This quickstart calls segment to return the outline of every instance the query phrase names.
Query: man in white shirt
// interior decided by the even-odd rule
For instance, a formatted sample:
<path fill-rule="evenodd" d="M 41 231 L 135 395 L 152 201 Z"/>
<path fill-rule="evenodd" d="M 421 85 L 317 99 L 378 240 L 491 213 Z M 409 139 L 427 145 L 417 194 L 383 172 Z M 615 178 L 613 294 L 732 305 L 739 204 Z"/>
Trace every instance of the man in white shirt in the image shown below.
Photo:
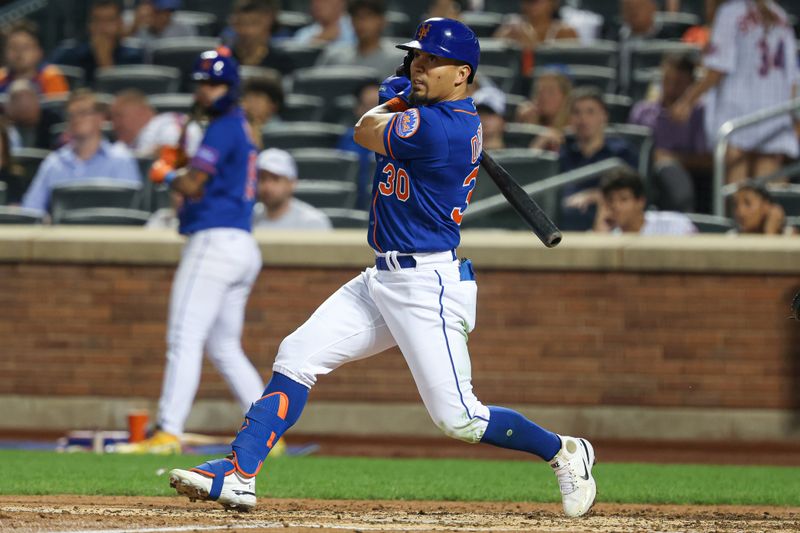
<path fill-rule="evenodd" d="M 293 157 L 287 152 L 273 147 L 260 153 L 257 160 L 258 178 L 258 201 L 253 212 L 253 229 L 331 230 L 333 226 L 327 216 L 318 209 L 300 200 L 292 197 L 298 177 L 296 164 Z"/>
<path fill-rule="evenodd" d="M 594 228 L 598 232 L 619 234 L 624 233 L 637 233 L 641 235 L 688 235 L 697 233 L 697 229 L 688 217 L 682 213 L 665 211 L 646 211 L 646 196 L 641 178 L 633 169 L 625 167 L 607 172 L 601 183 L 602 200 L 598 208 Z"/>

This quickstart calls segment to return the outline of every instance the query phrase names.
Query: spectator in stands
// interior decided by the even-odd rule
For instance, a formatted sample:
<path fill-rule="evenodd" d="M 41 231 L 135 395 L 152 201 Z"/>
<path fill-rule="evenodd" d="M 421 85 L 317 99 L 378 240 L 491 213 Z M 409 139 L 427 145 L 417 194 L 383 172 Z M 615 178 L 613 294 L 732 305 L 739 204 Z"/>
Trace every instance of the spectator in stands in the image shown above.
<path fill-rule="evenodd" d="M 619 31 L 619 66 L 618 83 L 621 94 L 627 94 L 630 88 L 632 75 L 631 57 L 633 49 L 641 43 L 649 40 L 670 39 L 676 39 L 681 36 L 662 25 L 656 17 L 657 7 L 655 0 L 620 0 L 623 24 Z"/>
<path fill-rule="evenodd" d="M 788 101 L 798 93 L 798 65 L 796 59 L 797 41 L 793 28 L 789 25 L 786 12 L 772 0 L 730 0 L 719 6 L 714 20 L 711 40 L 704 57 L 705 75 L 690 87 L 672 107 L 671 112 L 675 120 L 684 121 L 689 119 L 693 107 L 705 94 L 707 136 L 712 144 L 716 144 L 720 127 L 727 121 L 755 113 Z M 779 171 L 785 157 L 797 157 L 800 152 L 791 114 L 787 112 L 733 132 L 730 136 L 727 155 L 727 182 L 738 182 L 748 178 L 766 176 Z"/>
<path fill-rule="evenodd" d="M 359 156 L 359 174 L 357 188 L 356 209 L 368 210 L 371 199 L 371 191 L 375 166 L 375 158 L 374 153 L 358 144 L 353 140 L 354 129 L 352 125 L 341 137 L 337 146 L 338 149 L 355 153 Z M 358 119 L 371 109 L 378 105 L 378 95 L 379 83 L 370 81 L 363 84 L 354 91 L 355 103 L 352 124 L 356 123 Z"/>
<path fill-rule="evenodd" d="M 560 172 L 566 172 L 610 158 L 616 157 L 620 158 L 633 168 L 638 168 L 638 156 L 624 140 L 606 137 L 605 130 L 608 123 L 608 113 L 602 92 L 593 87 L 576 88 L 572 93 L 570 109 L 570 128 L 575 134 L 564 139 L 560 147 L 559 162 Z M 594 207 L 600 198 L 599 179 L 591 179 L 577 184 L 567 185 L 562 189 L 562 199 L 561 224 L 563 229 L 570 230 L 584 231 L 591 228 L 595 217 Z M 551 139 L 554 144 L 559 142 L 560 135 Z"/>
<path fill-rule="evenodd" d="M 565 73 L 557 69 L 548 69 L 537 77 L 530 99 L 520 104 L 516 111 L 515 122 L 534 124 L 549 127 L 561 132 L 566 127 L 569 117 L 570 94 L 572 89 L 571 81 Z"/>
<path fill-rule="evenodd" d="M 135 160 L 126 148 L 112 144 L 103 138 L 102 132 L 103 112 L 93 93 L 84 89 L 79 89 L 71 94 L 66 108 L 70 143 L 47 156 L 41 165 L 22 201 L 22 206 L 45 211 L 49 209 L 51 190 L 55 185 L 87 178 L 111 178 L 141 184 L 141 177 Z"/>
<path fill-rule="evenodd" d="M 763 234 L 768 235 L 795 234 L 795 228 L 787 227 L 784 209 L 778 203 L 774 202 L 773 197 L 765 186 L 753 180 L 748 180 L 740 184 L 734 196 L 734 216 L 737 226 L 735 233 L 744 234 Z"/>
<path fill-rule="evenodd" d="M 559 5 L 559 0 L 520 0 L 520 14 L 510 15 L 507 19 L 495 32 L 495 37 L 508 39 L 514 42 L 522 48 L 521 72 L 525 77 L 533 72 L 535 61 L 535 49 L 540 44 L 562 39 L 577 39 L 578 35 L 575 29 L 561 22 L 556 16 Z"/>
<path fill-rule="evenodd" d="M 5 66 L 0 69 L 0 92 L 7 92 L 11 84 L 16 80 L 28 80 L 33 83 L 39 94 L 49 96 L 69 92 L 69 86 L 60 69 L 43 61 L 43 52 L 39 38 L 39 30 L 37 25 L 31 21 L 22 20 L 12 25 L 5 33 Z"/>
<path fill-rule="evenodd" d="M 709 190 L 710 184 L 711 158 L 705 137 L 704 112 L 701 104 L 695 104 L 688 122 L 675 121 L 668 110 L 692 86 L 697 63 L 692 53 L 667 54 L 661 64 L 661 95 L 658 101 L 638 101 L 631 111 L 629 122 L 652 129 L 654 146 L 653 157 L 655 183 L 658 189 L 657 202 L 662 209 L 682 211 L 695 211 L 695 189 Z"/>
<path fill-rule="evenodd" d="M 494 87 L 484 87 L 479 89 L 473 94 L 472 98 L 480 117 L 482 132 L 482 144 L 483 148 L 488 150 L 505 148 L 505 143 L 504 138 L 506 97 L 503 91 Z"/>
<path fill-rule="evenodd" d="M 284 101 L 284 92 L 279 81 L 266 77 L 262 78 L 254 78 L 247 81 L 244 86 L 242 96 L 242 107 L 251 129 L 257 148 L 262 149 L 261 132 L 266 128 L 272 127 L 281 122 L 279 115 L 283 107 Z"/>
<path fill-rule="evenodd" d="M 459 20 L 461 19 L 461 13 L 469 9 L 469 4 L 467 0 L 431 0 L 426 14 L 423 19 L 437 17 Z"/>
<path fill-rule="evenodd" d="M 140 40 L 148 58 L 151 54 L 152 50 L 159 40 L 169 38 L 192 37 L 197 35 L 196 27 L 179 22 L 174 19 L 174 12 L 181 8 L 181 0 L 141 0 L 136 8 L 131 26 L 127 29 L 126 34 Z"/>
<path fill-rule="evenodd" d="M 179 144 L 183 129 L 187 121 L 187 117 L 180 113 L 170 112 L 157 114 L 150 104 L 145 94 L 137 89 L 129 89 L 117 93 L 110 107 L 110 118 L 117 143 L 129 150 L 137 157 L 158 157 L 160 149 L 164 146 L 175 146 Z M 202 135 L 199 127 L 190 128 L 184 136 L 184 141 L 187 146 L 192 146 L 196 149 Z M 188 150 L 194 154 L 193 149 Z"/>
<path fill-rule="evenodd" d="M 19 180 L 14 179 L 14 174 L 19 174 L 22 172 L 14 168 L 13 160 L 11 154 L 11 146 L 9 136 L 9 126 L 4 119 L 0 116 L 0 182 L 7 184 L 6 197 L 6 203 L 18 203 L 23 191 L 18 190 Z"/>
<path fill-rule="evenodd" d="M 298 30 L 292 38 L 294 42 L 302 44 L 356 44 L 357 40 L 350 17 L 346 11 L 346 0 L 311 0 L 310 11 L 315 22 Z"/>
<path fill-rule="evenodd" d="M 327 47 L 318 60 L 317 64 L 322 66 L 331 65 L 358 65 L 374 68 L 381 79 L 393 74 L 400 62 L 400 57 L 394 44 L 382 38 L 386 23 L 386 6 L 384 0 L 355 0 L 350 3 L 348 10 L 357 39 L 357 44 L 343 44 Z"/>
<path fill-rule="evenodd" d="M 332 224 L 323 212 L 304 202 L 293 197 L 298 177 L 296 164 L 293 158 L 288 152 L 275 148 L 270 148 L 260 153 L 257 160 L 258 176 L 258 198 L 260 202 L 253 210 L 253 228 L 312 230 L 332 230 Z"/>
<path fill-rule="evenodd" d="M 641 177 L 631 168 L 619 168 L 608 172 L 603 176 L 600 189 L 601 193 L 593 231 L 608 233 L 637 233 L 643 235 L 688 235 L 697 233 L 697 229 L 688 217 L 682 213 L 667 211 L 646 211 L 647 202 Z"/>
<path fill-rule="evenodd" d="M 121 6 L 116 0 L 94 0 L 90 8 L 88 26 L 89 40 L 73 47 L 57 50 L 54 55 L 54 63 L 70 65 L 80 67 L 85 70 L 85 81 L 90 84 L 94 82 L 96 69 L 121 65 L 143 63 L 143 50 L 134 48 L 122 44 L 123 26 Z"/>
<path fill-rule="evenodd" d="M 232 17 L 232 25 L 235 36 L 232 50 L 234 56 L 240 65 L 265 67 L 274 69 L 283 74 L 290 73 L 295 67 L 289 54 L 271 45 L 272 33 L 279 10 L 279 4 L 277 0 L 237 0 L 233 8 Z"/>
<path fill-rule="evenodd" d="M 5 107 L 5 113 L 10 122 L 8 126 L 8 134 L 12 148 L 32 148 L 49 149 L 52 145 L 51 127 L 56 124 L 62 122 L 62 118 L 54 111 L 41 106 L 37 89 L 32 82 L 26 79 L 18 79 L 11 84 L 8 91 L 8 101 Z"/>

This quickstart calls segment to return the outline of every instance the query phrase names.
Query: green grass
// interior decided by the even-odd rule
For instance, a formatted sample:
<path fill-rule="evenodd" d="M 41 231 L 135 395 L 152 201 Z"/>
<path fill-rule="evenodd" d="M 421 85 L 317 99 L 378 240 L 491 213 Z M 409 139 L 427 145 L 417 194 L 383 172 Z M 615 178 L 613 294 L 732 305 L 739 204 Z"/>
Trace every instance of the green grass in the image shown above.
<path fill-rule="evenodd" d="M 555 480 L 547 464 L 535 461 L 488 461 L 453 459 L 397 459 L 305 457 L 270 459 L 259 477 L 258 492 L 261 496 L 291 498 L 461 500 L 557 502 L 559 498 Z M 598 464 L 594 471 L 599 486 L 599 501 L 629 503 L 800 505 L 800 468 L 632 464 Z M 48 453 L 44 452 L 0 451 L 0 495 L 79 494 L 133 495 L 150 496 L 171 495 L 166 474 L 156 475 L 159 469 L 193 466 L 209 459 L 195 456 L 162 457 Z"/>

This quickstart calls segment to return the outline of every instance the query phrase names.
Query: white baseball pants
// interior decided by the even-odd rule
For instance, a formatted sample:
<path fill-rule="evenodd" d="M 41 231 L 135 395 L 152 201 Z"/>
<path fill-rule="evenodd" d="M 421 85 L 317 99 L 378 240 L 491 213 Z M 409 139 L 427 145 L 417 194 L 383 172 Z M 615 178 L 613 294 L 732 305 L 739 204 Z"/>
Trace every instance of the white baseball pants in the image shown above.
<path fill-rule="evenodd" d="M 478 442 L 484 434 L 489 418 L 489 410 L 472 394 L 471 367 L 467 345 L 467 335 L 475 326 L 477 285 L 474 280 L 461 280 L 458 261 L 453 260 L 452 252 L 414 255 L 418 265 L 413 268 L 399 268 L 397 262 L 386 258 L 393 271 L 369 268 L 342 287 L 322 304 L 305 323 L 282 342 L 273 369 L 309 387 L 315 384 L 317 375 L 327 374 L 344 363 L 368 357 L 398 345 L 414 378 L 421 397 L 434 423 L 448 435 L 469 442 Z"/>
<path fill-rule="evenodd" d="M 260 249 L 251 234 L 242 230 L 230 228 L 215 228 L 194 233 L 188 240 L 183 250 L 181 260 L 173 281 L 170 300 L 167 340 L 167 361 L 159 406 L 158 423 L 162 430 L 181 436 L 200 382 L 204 346 L 211 360 L 227 382 L 244 412 L 260 397 L 264 387 L 263 381 L 241 348 L 241 336 L 247 299 L 262 264 Z"/>

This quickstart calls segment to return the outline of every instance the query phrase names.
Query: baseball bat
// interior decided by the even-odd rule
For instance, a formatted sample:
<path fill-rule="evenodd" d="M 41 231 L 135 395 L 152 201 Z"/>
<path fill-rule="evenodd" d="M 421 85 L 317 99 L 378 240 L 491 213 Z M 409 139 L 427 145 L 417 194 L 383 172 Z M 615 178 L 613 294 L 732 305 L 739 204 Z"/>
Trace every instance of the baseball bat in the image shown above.
<path fill-rule="evenodd" d="M 487 172 L 508 202 L 529 226 L 546 247 L 551 248 L 556 246 L 562 241 L 562 234 L 553 222 L 542 209 L 522 188 L 505 169 L 492 158 L 486 151 L 482 151 L 482 159 L 481 164 Z"/>

